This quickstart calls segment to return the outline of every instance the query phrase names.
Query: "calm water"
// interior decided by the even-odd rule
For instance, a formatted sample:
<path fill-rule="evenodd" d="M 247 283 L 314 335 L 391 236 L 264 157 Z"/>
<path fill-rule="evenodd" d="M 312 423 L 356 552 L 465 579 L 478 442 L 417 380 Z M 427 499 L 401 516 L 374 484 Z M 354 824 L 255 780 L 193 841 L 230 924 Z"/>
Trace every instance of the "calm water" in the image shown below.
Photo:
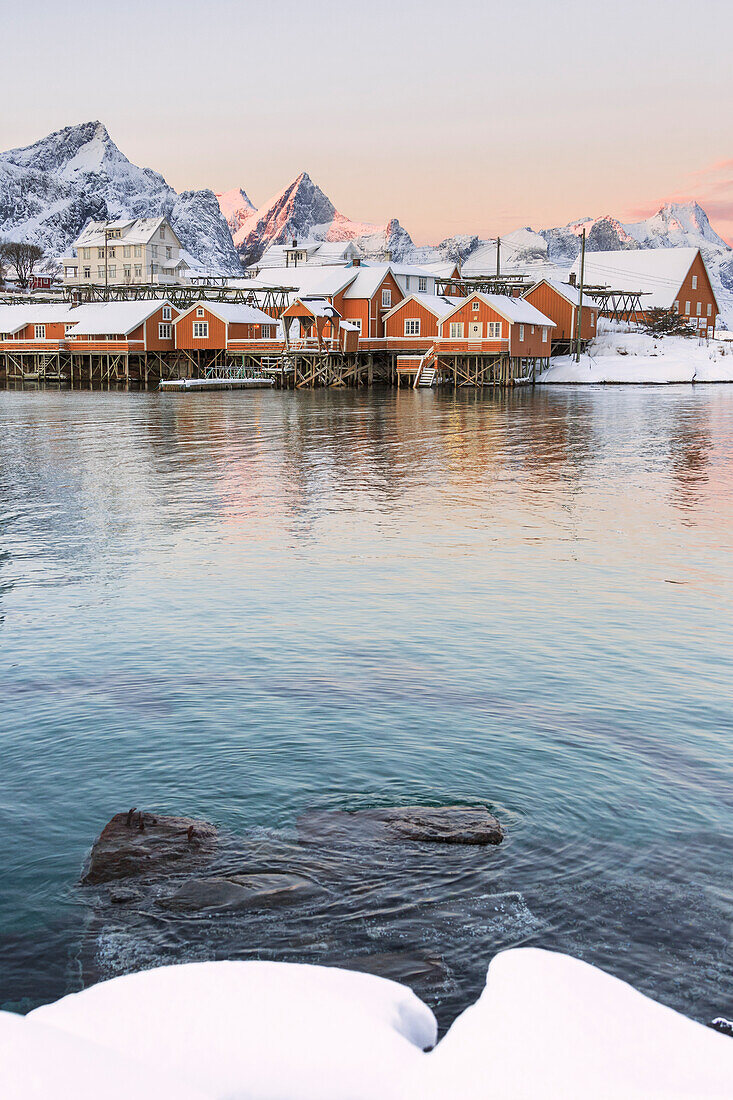
<path fill-rule="evenodd" d="M 204 816 L 235 835 L 287 845 L 304 811 L 406 802 L 487 801 L 510 826 L 501 849 L 446 850 L 376 868 L 362 852 L 350 869 L 364 880 L 363 912 L 353 911 L 354 953 L 418 945 L 440 956 L 448 976 L 441 999 L 453 1010 L 476 994 L 492 952 L 511 943 L 541 943 L 587 957 L 698 1019 L 733 1010 L 730 949 L 733 836 L 733 386 L 544 390 L 486 397 L 405 392 L 207 395 L 0 393 L 0 1001 L 21 1010 L 77 987 L 87 910 L 74 883 L 92 839 L 113 813 L 133 805 Z M 295 920 L 251 927 L 244 946 L 212 928 L 196 946 L 149 931 L 139 963 L 217 953 L 321 958 L 329 953 L 329 912 L 318 916 L 319 936 L 299 944 Z M 131 946 L 123 941 L 109 972 L 131 965 Z"/>

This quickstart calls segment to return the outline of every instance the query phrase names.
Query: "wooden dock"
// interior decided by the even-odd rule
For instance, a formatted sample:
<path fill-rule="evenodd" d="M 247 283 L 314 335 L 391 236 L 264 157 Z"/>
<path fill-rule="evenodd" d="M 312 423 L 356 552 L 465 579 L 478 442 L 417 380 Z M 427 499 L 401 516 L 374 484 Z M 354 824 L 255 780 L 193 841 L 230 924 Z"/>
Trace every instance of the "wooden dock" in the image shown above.
<path fill-rule="evenodd" d="M 163 391 L 184 392 L 251 389 L 266 389 L 274 387 L 274 378 L 231 378 L 217 377 L 215 378 L 189 378 L 162 380 L 159 384 L 159 390 Z"/>

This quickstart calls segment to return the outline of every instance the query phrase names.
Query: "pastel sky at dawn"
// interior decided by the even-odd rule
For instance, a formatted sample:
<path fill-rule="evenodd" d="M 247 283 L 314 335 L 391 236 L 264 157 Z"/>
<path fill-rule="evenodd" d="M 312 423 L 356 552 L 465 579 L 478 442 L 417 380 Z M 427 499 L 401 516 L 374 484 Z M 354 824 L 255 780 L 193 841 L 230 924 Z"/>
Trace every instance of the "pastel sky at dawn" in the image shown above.
<path fill-rule="evenodd" d="M 489 236 L 526 225 L 541 228 L 608 213 L 626 220 L 648 216 L 664 200 L 698 198 L 720 233 L 733 243 L 733 4 L 728 0 L 615 0 L 493 2 L 433 0 L 327 0 L 252 2 L 248 0 L 120 0 L 116 3 L 36 0 L 32 5 L 0 0 L 4 38 L 0 149 L 24 145 L 68 124 L 99 118 L 130 160 L 159 170 L 176 189 L 242 187 L 260 205 L 305 169 L 341 211 L 351 218 L 379 223 L 397 216 L 417 243 L 435 242 L 459 231 Z"/>

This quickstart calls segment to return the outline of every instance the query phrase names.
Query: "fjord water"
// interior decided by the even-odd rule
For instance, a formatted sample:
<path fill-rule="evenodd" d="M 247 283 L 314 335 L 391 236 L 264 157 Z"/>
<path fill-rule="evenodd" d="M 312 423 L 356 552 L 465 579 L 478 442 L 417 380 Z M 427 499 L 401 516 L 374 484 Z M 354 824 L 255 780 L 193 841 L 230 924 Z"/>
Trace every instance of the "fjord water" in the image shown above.
<path fill-rule="evenodd" d="M 22 1010 L 75 988 L 87 910 L 76 880 L 92 839 L 113 813 L 134 806 L 206 817 L 230 833 L 288 845 L 299 816 L 311 810 L 414 803 L 487 802 L 508 826 L 501 848 L 432 848 L 420 865 L 391 854 L 376 867 L 356 851 L 350 873 L 364 878 L 363 910 L 349 906 L 354 955 L 396 946 L 440 954 L 451 1011 L 475 998 L 491 955 L 502 946 L 533 943 L 568 951 L 617 973 L 644 991 L 702 1020 L 731 1009 L 731 858 L 733 854 L 733 386 L 536 389 L 493 395 L 381 391 L 178 395 L 50 392 L 0 393 L 0 1002 Z M 299 945 L 298 914 L 254 928 L 240 956 L 329 959 L 329 909 Z M 186 936 L 167 937 L 161 921 L 159 953 L 117 960 L 121 968 L 187 956 Z M 215 924 L 207 942 L 218 951 Z"/>

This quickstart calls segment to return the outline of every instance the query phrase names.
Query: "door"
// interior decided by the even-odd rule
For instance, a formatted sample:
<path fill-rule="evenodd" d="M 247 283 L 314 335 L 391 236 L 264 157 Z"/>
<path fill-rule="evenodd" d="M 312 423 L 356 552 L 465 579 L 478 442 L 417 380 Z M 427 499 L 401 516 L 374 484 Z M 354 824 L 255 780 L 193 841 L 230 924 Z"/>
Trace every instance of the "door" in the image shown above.
<path fill-rule="evenodd" d="M 468 339 L 471 341 L 480 341 L 482 337 L 482 332 L 483 324 L 480 322 L 472 322 L 474 321 L 468 323 Z"/>

